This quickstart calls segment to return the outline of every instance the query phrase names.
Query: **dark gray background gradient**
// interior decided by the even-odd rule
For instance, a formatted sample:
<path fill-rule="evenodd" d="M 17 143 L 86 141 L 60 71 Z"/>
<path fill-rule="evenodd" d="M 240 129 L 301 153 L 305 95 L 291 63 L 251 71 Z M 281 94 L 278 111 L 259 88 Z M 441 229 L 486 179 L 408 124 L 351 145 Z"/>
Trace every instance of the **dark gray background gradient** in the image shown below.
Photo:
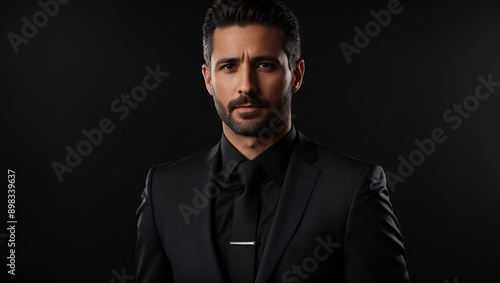
<path fill-rule="evenodd" d="M 220 121 L 201 77 L 202 52 L 201 27 L 209 1 L 74 1 L 60 6 L 59 12 L 26 44 L 21 44 L 16 55 L 7 37 L 9 31 L 21 35 L 22 17 L 30 19 L 40 8 L 36 1 L 3 1 L 0 7 L 1 109 L 4 128 L 2 136 L 2 168 L 16 170 L 16 214 L 18 221 L 16 233 L 16 278 L 18 282 L 131 282 L 134 274 L 135 216 L 148 168 L 152 165 L 181 158 L 213 145 L 221 135 Z M 388 1 L 359 2 L 286 1 L 295 12 L 301 24 L 303 55 L 306 61 L 305 81 L 293 101 L 294 124 L 309 138 L 346 154 L 382 165 L 386 171 L 397 173 L 400 154 L 406 158 L 416 147 L 413 140 L 429 138 L 433 129 L 442 128 L 448 137 L 405 182 L 396 184 L 391 199 L 402 228 L 408 255 L 408 268 L 413 282 L 485 282 L 498 281 L 500 261 L 500 204 L 500 86 L 455 131 L 441 118 L 444 112 L 474 93 L 480 75 L 500 82 L 500 8 L 494 1 L 442 1 L 403 0 L 401 13 L 392 16 L 391 22 L 348 64 L 339 47 L 342 41 L 353 45 L 354 26 L 362 27 L 373 19 L 369 11 L 386 9 Z M 52 161 L 64 162 L 67 144 L 74 148 L 84 137 L 80 131 L 95 129 L 103 118 L 110 118 L 116 128 L 71 172 L 64 174 L 60 183 L 51 166 Z M 112 102 L 142 82 L 147 66 L 157 66 L 170 75 L 121 121 L 109 108 Z M 6 238 L 0 238 L 1 278 L 6 278 Z M 0 236 L 5 233 L 7 193 L 4 185 Z"/>

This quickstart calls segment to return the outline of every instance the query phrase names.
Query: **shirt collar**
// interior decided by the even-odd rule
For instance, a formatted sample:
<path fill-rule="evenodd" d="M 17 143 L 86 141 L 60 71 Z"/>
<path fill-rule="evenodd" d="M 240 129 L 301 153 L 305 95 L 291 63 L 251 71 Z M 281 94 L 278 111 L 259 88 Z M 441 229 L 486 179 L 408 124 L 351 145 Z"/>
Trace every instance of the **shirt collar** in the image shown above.
<path fill-rule="evenodd" d="M 260 154 L 256 158 L 252 159 L 266 172 L 269 177 L 271 177 L 278 186 L 282 186 L 286 173 L 294 142 L 297 134 L 294 126 L 292 124 L 292 127 L 288 133 L 283 137 Z M 227 139 L 224 134 L 222 134 L 221 143 L 221 156 L 222 160 L 221 175 L 223 181 L 227 182 L 229 177 L 233 172 L 241 161 L 246 160 L 246 159 Z"/>

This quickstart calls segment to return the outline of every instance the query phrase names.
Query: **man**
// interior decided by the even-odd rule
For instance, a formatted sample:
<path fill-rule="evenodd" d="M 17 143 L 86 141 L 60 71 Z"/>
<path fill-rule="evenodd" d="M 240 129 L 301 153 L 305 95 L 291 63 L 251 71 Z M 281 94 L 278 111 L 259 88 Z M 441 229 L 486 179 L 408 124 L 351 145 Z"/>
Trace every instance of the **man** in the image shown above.
<path fill-rule="evenodd" d="M 213 97 L 216 109 L 222 121 L 223 136 L 214 147 L 179 161 L 151 167 L 138 211 L 137 282 L 234 282 L 409 282 L 402 236 L 390 203 L 383 168 L 342 155 L 310 141 L 295 128 L 291 121 L 291 97 L 300 87 L 304 78 L 305 62 L 300 57 L 300 43 L 297 20 L 287 7 L 275 1 L 250 0 L 246 1 L 217 1 L 207 12 L 203 29 L 204 63 L 202 71 L 207 90 Z"/>

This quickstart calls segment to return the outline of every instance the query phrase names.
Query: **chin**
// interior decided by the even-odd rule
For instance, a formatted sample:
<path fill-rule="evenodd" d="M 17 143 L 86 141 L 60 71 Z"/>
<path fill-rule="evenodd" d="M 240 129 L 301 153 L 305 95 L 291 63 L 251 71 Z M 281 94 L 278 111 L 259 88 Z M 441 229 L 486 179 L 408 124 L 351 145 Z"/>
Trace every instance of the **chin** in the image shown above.
<path fill-rule="evenodd" d="M 261 132 L 263 128 L 266 128 L 267 124 L 265 120 L 259 119 L 260 120 L 251 119 L 253 120 L 234 121 L 234 120 L 230 123 L 226 123 L 227 126 L 235 133 L 239 135 L 244 136 L 250 137 L 257 136 Z"/>

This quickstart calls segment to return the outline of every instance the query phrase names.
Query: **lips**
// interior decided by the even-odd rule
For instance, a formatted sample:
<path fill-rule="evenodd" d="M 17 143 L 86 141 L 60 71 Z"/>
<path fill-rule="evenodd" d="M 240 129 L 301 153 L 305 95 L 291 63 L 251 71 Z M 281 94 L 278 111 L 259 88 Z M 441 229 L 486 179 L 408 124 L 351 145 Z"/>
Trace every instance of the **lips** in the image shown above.
<path fill-rule="evenodd" d="M 227 108 L 230 113 L 234 111 L 234 110 L 250 112 L 251 111 L 257 111 L 263 108 L 268 108 L 270 104 L 266 101 L 255 98 L 257 97 L 252 97 L 245 95 L 243 95 L 229 102 Z"/>
<path fill-rule="evenodd" d="M 238 111 L 243 112 L 251 112 L 258 111 L 261 107 L 250 105 L 248 106 L 244 106 L 236 107 L 235 110 L 237 109 Z"/>
<path fill-rule="evenodd" d="M 245 104 L 243 105 L 237 106 L 234 108 L 261 108 L 261 106 L 250 104 Z"/>

